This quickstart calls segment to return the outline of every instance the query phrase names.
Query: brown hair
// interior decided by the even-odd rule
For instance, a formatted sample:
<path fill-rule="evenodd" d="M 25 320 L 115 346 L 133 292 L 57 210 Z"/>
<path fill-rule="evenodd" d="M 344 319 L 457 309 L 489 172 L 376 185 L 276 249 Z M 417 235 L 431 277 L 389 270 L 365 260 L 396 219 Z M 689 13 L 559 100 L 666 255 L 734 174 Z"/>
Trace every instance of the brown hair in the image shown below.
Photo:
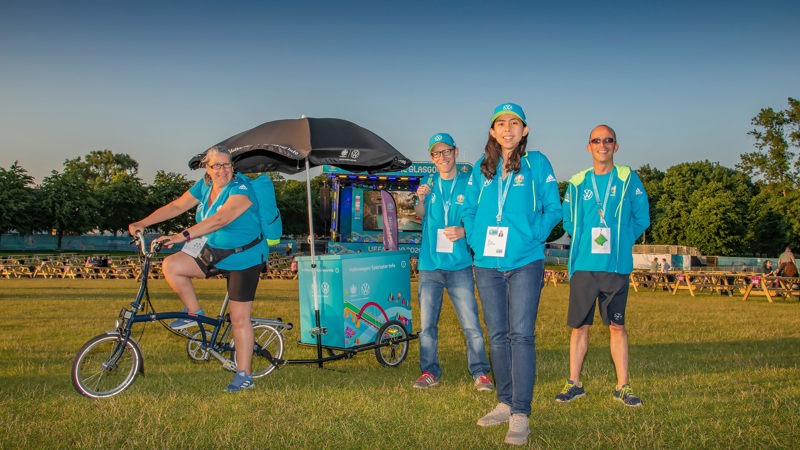
<path fill-rule="evenodd" d="M 496 168 L 502 154 L 502 150 L 498 142 L 489 134 L 487 142 L 485 146 L 485 157 L 481 163 L 480 168 L 482 173 L 486 179 L 493 179 L 496 174 Z M 511 172 L 518 173 L 520 169 L 521 165 L 520 161 L 526 150 L 528 135 L 524 135 L 516 148 L 512 153 L 509 159 L 504 162 L 504 168 Z"/>

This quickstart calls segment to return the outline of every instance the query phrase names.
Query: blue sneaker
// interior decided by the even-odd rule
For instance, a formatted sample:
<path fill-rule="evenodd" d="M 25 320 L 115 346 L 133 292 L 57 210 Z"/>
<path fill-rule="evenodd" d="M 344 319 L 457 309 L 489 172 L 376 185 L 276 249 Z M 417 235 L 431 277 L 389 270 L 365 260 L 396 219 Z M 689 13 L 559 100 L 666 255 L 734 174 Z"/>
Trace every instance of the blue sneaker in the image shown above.
<path fill-rule="evenodd" d="M 169 327 L 174 330 L 180 330 L 199 325 L 196 321 L 191 319 L 177 319 L 169 324 Z M 194 314 L 198 315 L 204 315 L 204 311 L 205 310 L 201 309 Z M 187 308 L 183 308 L 183 312 L 188 312 Z"/>
<path fill-rule="evenodd" d="M 572 380 L 568 380 L 561 392 L 555 397 L 556 402 L 569 402 L 575 399 L 584 397 L 586 395 L 584 389 L 582 385 L 576 385 Z"/>
<path fill-rule="evenodd" d="M 624 384 L 619 390 L 615 390 L 613 396 L 614 399 L 620 401 L 625 405 L 631 407 L 639 407 L 643 404 L 641 400 L 634 394 L 632 389 L 629 384 Z"/>
<path fill-rule="evenodd" d="M 252 376 L 247 375 L 245 371 L 237 371 L 233 379 L 229 385 L 225 389 L 226 392 L 231 393 L 236 393 L 242 390 L 249 389 L 254 387 L 254 382 Z"/>

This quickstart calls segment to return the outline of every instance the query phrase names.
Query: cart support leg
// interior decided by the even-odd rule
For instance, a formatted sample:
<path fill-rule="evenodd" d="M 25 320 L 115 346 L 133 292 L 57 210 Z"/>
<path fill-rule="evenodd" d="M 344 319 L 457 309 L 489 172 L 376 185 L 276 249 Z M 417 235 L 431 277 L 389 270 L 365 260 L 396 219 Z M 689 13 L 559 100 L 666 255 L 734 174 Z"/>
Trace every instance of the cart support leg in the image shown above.
<path fill-rule="evenodd" d="M 318 332 L 316 336 L 317 357 L 319 361 L 318 365 L 319 369 L 323 367 L 322 356 L 322 348 L 321 339 L 322 333 Z M 320 329 L 320 313 L 318 309 L 315 312 L 315 316 L 316 326 L 319 331 Z"/>

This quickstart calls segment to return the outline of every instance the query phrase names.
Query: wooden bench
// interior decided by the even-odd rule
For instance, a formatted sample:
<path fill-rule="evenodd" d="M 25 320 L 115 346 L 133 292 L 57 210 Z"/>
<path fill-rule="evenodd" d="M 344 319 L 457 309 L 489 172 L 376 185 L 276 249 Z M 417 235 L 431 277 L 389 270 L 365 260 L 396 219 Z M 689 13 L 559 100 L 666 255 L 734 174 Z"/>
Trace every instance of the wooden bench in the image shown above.
<path fill-rule="evenodd" d="M 568 272 L 565 270 L 548 270 L 550 269 L 544 271 L 544 284 L 551 284 L 556 287 L 559 283 L 568 283 Z"/>
<path fill-rule="evenodd" d="M 742 301 L 746 301 L 751 296 L 766 296 L 769 302 L 773 304 L 773 297 L 781 297 L 789 299 L 795 297 L 800 300 L 800 277 L 783 277 L 754 275 L 750 277 L 750 281 L 743 290 L 744 297 Z"/>

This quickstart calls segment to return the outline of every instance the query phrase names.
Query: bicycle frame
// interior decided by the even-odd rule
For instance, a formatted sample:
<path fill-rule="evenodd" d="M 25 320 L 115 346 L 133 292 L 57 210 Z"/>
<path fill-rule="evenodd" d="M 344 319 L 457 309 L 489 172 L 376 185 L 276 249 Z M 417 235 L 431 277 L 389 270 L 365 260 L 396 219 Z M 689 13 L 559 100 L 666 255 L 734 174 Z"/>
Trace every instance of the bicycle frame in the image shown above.
<path fill-rule="evenodd" d="M 228 368 L 233 366 L 232 362 L 215 349 L 221 331 L 224 339 L 229 331 L 229 321 L 224 314 L 228 306 L 229 298 L 227 294 L 223 302 L 219 315 L 215 318 L 181 311 L 157 313 L 138 313 L 144 305 L 143 300 L 148 297 L 147 288 L 152 257 L 156 255 L 161 247 L 159 243 L 152 243 L 148 252 L 143 238 L 140 234 L 137 238 L 137 244 L 144 259 L 142 266 L 141 283 L 134 301 L 130 303 L 131 309 L 122 308 L 118 317 L 116 328 L 121 337 L 118 346 L 109 358 L 106 364 L 110 366 L 116 363 L 121 356 L 127 342 L 130 338 L 134 324 L 138 323 L 160 321 L 171 319 L 187 319 L 197 321 L 199 328 L 203 347 L 208 349 L 211 354 Z M 206 329 L 203 325 L 208 325 L 211 336 L 206 339 L 207 334 Z M 178 333 L 187 338 L 192 338 L 184 333 Z M 228 348 L 223 348 L 222 351 L 231 350 Z"/>

